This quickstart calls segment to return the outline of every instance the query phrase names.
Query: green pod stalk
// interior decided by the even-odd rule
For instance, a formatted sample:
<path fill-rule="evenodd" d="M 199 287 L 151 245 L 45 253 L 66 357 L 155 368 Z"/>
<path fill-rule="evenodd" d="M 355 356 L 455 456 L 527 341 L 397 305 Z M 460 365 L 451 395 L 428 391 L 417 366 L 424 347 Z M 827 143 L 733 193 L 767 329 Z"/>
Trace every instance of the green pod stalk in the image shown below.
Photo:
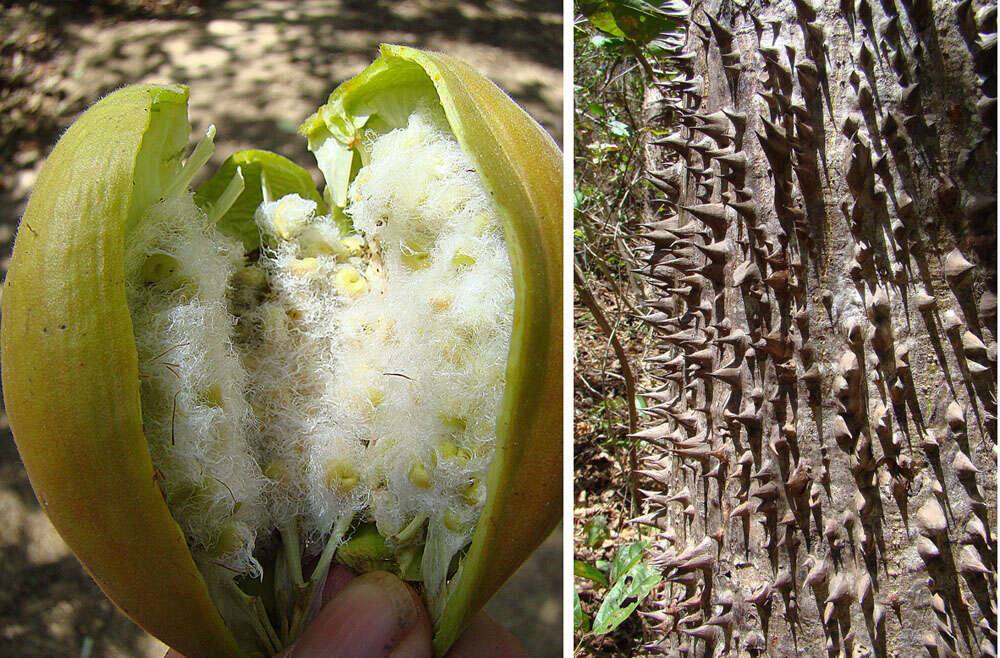
<path fill-rule="evenodd" d="M 187 89 L 179 86 L 135 86 L 112 93 L 83 114 L 58 143 L 41 172 L 20 227 L 5 287 L 0 335 L 5 403 L 14 436 L 35 492 L 59 532 L 109 597 L 142 627 L 189 657 L 243 655 L 161 494 L 142 425 L 137 351 L 124 283 L 123 237 L 178 177 L 189 128 L 186 117 Z M 312 148 L 332 139 L 343 146 L 320 165 L 327 180 L 326 198 L 339 222 L 347 186 L 364 158 L 361 131 L 386 132 L 405 123 L 405 118 L 418 104 L 439 104 L 458 143 L 472 162 L 501 217 L 514 277 L 515 310 L 495 454 L 488 476 L 486 501 L 471 543 L 448 584 L 435 624 L 434 651 L 443 655 L 474 614 L 556 525 L 561 509 L 562 322 L 561 317 L 561 155 L 550 137 L 498 88 L 464 64 L 446 56 L 384 45 L 379 60 L 333 92 L 329 102 L 302 126 Z M 309 181 L 296 167 L 272 154 L 249 152 L 231 157 L 218 177 L 198 190 L 196 199 L 207 204 L 236 190 L 227 184 L 234 176 L 251 182 L 271 175 L 272 184 L 295 192 Z M 240 218 L 256 205 L 241 194 L 218 225 L 251 248 L 255 238 Z M 301 189 L 302 196 L 320 201 L 314 190 Z"/>

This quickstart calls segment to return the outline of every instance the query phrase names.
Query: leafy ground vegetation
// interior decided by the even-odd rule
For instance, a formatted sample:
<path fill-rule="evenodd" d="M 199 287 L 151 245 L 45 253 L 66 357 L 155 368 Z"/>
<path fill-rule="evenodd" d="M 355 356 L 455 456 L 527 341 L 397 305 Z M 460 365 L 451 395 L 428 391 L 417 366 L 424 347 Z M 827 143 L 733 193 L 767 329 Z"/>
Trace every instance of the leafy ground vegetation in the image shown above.
<path fill-rule="evenodd" d="M 643 281 L 627 265 L 636 260 L 627 239 L 655 201 L 655 192 L 645 178 L 645 144 L 659 133 L 643 113 L 651 64 L 669 43 L 670 16 L 644 3 L 611 1 L 577 3 L 574 30 L 575 83 L 574 298 L 575 361 L 574 402 L 574 574 L 574 632 L 577 655 L 637 655 L 651 638 L 641 610 L 644 599 L 659 583 L 661 574 L 647 563 L 649 540 L 628 520 L 638 515 L 638 445 L 629 435 L 636 432 L 644 404 L 635 391 L 653 388 L 643 367 L 650 341 L 650 328 L 637 319 L 645 295 Z"/>

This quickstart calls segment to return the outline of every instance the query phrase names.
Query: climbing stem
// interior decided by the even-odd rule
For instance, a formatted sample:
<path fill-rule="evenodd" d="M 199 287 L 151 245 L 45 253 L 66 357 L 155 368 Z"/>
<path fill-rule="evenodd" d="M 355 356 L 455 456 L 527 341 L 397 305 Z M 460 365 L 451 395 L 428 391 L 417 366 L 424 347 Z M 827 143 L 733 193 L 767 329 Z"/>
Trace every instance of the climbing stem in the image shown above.
<path fill-rule="evenodd" d="M 331 531 L 330 535 L 318 562 L 310 578 L 310 582 L 314 585 L 320 580 L 324 580 L 330 564 L 337 548 L 341 543 L 349 528 L 353 520 L 353 514 L 348 514 L 339 518 L 334 525 Z"/>
<path fill-rule="evenodd" d="M 259 596 L 253 596 L 246 593 L 238 586 L 234 580 L 228 580 L 227 585 L 236 599 L 242 605 L 257 636 L 270 655 L 275 655 L 281 650 L 283 646 L 274 630 L 265 608 Z"/>
<path fill-rule="evenodd" d="M 281 526 L 280 531 L 287 568 L 293 585 L 300 588 L 305 585 L 302 573 L 301 556 L 301 549 L 297 522 L 294 520 Z"/>
<path fill-rule="evenodd" d="M 341 544 L 353 520 L 353 514 L 346 514 L 338 519 L 332 528 L 323 551 L 308 581 L 294 588 L 294 600 L 289 621 L 289 626 L 286 637 L 293 638 L 298 636 L 302 631 L 305 623 L 311 618 L 314 611 L 318 606 L 320 597 L 332 559 L 337 549 Z"/>

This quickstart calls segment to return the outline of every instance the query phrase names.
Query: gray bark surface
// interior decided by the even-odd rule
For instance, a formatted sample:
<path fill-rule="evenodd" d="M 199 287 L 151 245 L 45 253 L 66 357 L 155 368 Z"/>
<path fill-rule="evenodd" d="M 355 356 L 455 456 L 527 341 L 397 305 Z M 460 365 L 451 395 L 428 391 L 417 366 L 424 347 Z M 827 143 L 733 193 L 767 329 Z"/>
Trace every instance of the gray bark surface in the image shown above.
<path fill-rule="evenodd" d="M 651 614 L 657 638 L 649 651 L 688 656 L 983 656 L 996 654 L 996 4 L 935 0 L 752 0 L 744 7 L 729 0 L 707 0 L 692 6 L 684 55 L 664 60 L 684 73 L 676 78 L 662 70 L 647 109 L 653 128 L 680 128 L 646 147 L 651 180 L 659 189 L 646 224 L 635 238 L 644 256 L 635 266 L 649 281 L 646 320 L 655 327 L 658 387 L 647 394 L 642 489 L 664 492 L 646 497 L 642 512 L 655 528 L 657 563 L 670 582 L 654 594 Z"/>

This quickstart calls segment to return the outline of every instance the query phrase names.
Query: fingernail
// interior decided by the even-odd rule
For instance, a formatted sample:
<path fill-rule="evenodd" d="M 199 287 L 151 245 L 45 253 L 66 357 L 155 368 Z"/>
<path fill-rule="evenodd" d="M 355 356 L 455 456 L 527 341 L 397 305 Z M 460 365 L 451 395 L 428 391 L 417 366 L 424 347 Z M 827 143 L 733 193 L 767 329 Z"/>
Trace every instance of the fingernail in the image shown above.
<path fill-rule="evenodd" d="M 418 625 L 420 612 L 416 598 L 401 580 L 385 572 L 373 572 L 357 577 L 346 585 L 340 593 L 323 608 L 296 643 L 291 655 L 295 658 L 311 658 L 315 656 L 355 656 L 359 658 L 373 658 L 377 656 L 387 656 L 403 643 Z"/>

